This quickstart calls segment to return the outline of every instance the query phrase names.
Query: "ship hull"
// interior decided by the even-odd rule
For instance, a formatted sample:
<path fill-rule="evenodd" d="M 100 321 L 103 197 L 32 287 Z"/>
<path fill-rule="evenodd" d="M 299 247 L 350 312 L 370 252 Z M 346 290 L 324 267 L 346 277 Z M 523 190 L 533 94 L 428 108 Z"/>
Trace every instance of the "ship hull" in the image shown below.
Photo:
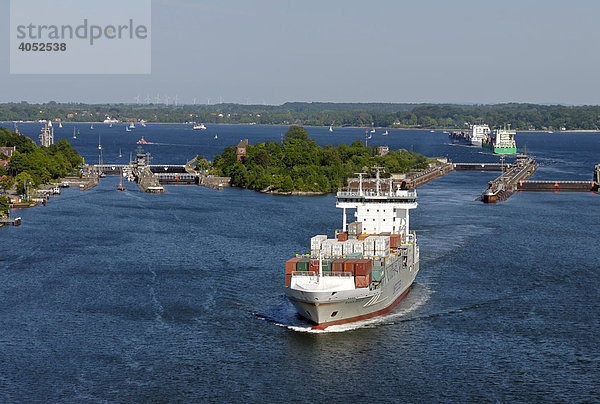
<path fill-rule="evenodd" d="M 393 275 L 389 277 L 383 285 L 376 289 L 363 288 L 337 293 L 333 296 L 328 292 L 317 292 L 301 291 L 286 287 L 286 295 L 293 304 L 300 315 L 315 324 L 313 329 L 324 329 L 330 326 L 344 324 L 364 320 L 385 314 L 392 310 L 408 293 L 419 270 L 419 264 L 417 260 L 410 268 L 406 266 L 390 271 Z"/>

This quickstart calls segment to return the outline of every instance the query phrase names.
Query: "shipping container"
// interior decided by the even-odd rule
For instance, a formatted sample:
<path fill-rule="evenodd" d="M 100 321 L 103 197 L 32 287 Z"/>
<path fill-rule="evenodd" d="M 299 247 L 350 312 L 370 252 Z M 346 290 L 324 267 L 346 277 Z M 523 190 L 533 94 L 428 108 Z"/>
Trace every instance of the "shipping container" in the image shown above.
<path fill-rule="evenodd" d="M 332 262 L 332 271 L 335 272 L 340 273 L 344 272 L 344 264 L 347 259 L 338 259 Z"/>
<path fill-rule="evenodd" d="M 338 233 L 338 241 L 343 242 L 347 241 L 348 239 L 348 233 L 346 232 L 340 232 L 342 233 Z"/>
<path fill-rule="evenodd" d="M 383 252 L 387 254 L 389 252 L 390 248 L 390 237 L 388 236 L 379 236 L 375 238 L 375 253 L 379 253 Z"/>
<path fill-rule="evenodd" d="M 345 256 L 350 259 L 359 259 L 363 258 L 362 254 L 360 253 L 348 253 L 350 254 L 346 254 Z"/>
<path fill-rule="evenodd" d="M 355 264 L 359 261 L 361 261 L 361 259 L 347 259 L 344 263 L 344 272 L 354 274 L 355 272 Z"/>
<path fill-rule="evenodd" d="M 361 241 L 366 239 L 367 238 L 371 236 L 376 236 L 376 234 L 361 234 L 358 236 L 358 240 L 362 240 Z"/>
<path fill-rule="evenodd" d="M 376 282 L 381 282 L 382 278 L 383 280 L 384 268 L 382 267 L 373 267 L 372 272 L 372 280 Z"/>
<path fill-rule="evenodd" d="M 319 271 L 319 259 L 311 259 L 309 265 L 309 272 L 313 272 L 318 273 Z M 321 265 L 323 272 L 330 272 L 331 270 L 331 260 L 321 260 Z"/>
<path fill-rule="evenodd" d="M 397 248 L 400 246 L 401 242 L 401 235 L 399 234 L 392 234 L 390 237 L 390 248 Z"/>
<path fill-rule="evenodd" d="M 332 240 L 330 243 L 331 247 L 331 255 L 334 256 L 342 256 L 344 251 L 343 246 L 344 248 L 344 243 L 336 240 Z"/>
<path fill-rule="evenodd" d="M 323 241 L 327 240 L 327 235 L 316 235 L 311 238 L 311 250 L 316 250 L 320 249 L 321 245 Z"/>
<path fill-rule="evenodd" d="M 309 265 L 310 259 L 308 258 L 301 258 L 297 263 L 296 271 L 302 272 L 306 272 L 309 271 Z"/>
<path fill-rule="evenodd" d="M 362 222 L 353 222 L 348 225 L 348 232 L 349 236 L 357 237 L 361 235 L 362 233 Z"/>
<path fill-rule="evenodd" d="M 354 277 L 355 281 L 355 287 L 358 288 L 364 288 L 368 287 L 371 283 L 372 279 L 371 273 L 367 274 L 369 275 L 357 276 Z"/>
<path fill-rule="evenodd" d="M 354 271 L 355 275 L 361 276 L 365 276 L 371 273 L 372 271 L 372 260 L 368 259 L 357 259 L 355 262 L 354 267 Z"/>
<path fill-rule="evenodd" d="M 288 275 L 297 270 L 297 263 L 303 258 L 301 257 L 296 257 L 288 260 L 285 264 L 285 274 Z"/>
<path fill-rule="evenodd" d="M 332 255 L 332 251 L 331 242 L 336 241 L 331 239 L 327 239 L 322 242 L 321 246 L 320 253 L 322 257 L 328 257 Z M 320 254 L 316 254 L 317 257 Z"/>

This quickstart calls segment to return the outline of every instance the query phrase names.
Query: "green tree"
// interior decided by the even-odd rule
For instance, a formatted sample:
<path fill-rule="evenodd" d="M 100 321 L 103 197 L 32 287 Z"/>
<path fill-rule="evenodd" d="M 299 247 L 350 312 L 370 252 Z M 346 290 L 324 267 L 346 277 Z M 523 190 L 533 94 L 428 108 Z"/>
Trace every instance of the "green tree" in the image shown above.
<path fill-rule="evenodd" d="M 292 125 L 288 130 L 285 135 L 285 140 L 299 139 L 300 140 L 307 140 L 308 138 L 308 133 L 303 127 L 295 125 Z"/>
<path fill-rule="evenodd" d="M 2 195 L 0 195 L 0 216 L 7 216 L 9 212 L 9 201 L 7 197 Z"/>
<path fill-rule="evenodd" d="M 33 188 L 34 184 L 33 178 L 28 172 L 24 171 L 23 171 L 16 176 L 17 189 L 17 192 L 21 194 L 25 194 L 25 185 L 29 180 L 29 186 Z"/>

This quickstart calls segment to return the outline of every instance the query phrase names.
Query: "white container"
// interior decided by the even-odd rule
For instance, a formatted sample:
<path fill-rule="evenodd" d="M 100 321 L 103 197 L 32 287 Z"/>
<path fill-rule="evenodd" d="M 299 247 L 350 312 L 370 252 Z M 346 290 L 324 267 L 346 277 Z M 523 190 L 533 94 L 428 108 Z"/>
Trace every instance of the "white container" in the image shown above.
<path fill-rule="evenodd" d="M 325 239 L 322 243 L 321 245 L 320 252 L 323 257 L 327 257 L 332 255 L 332 249 L 331 242 L 336 241 L 334 240 L 329 240 Z"/>
<path fill-rule="evenodd" d="M 352 251 L 345 251 L 346 254 L 351 253 L 355 253 L 364 254 L 364 243 L 363 241 L 355 240 L 347 241 L 350 243 L 348 247 L 352 246 Z"/>
<path fill-rule="evenodd" d="M 375 251 L 375 240 L 379 237 L 377 236 L 368 236 L 364 241 L 364 251 L 365 255 L 374 255 Z"/>
<path fill-rule="evenodd" d="M 390 238 L 387 236 L 377 236 L 374 242 L 375 246 L 375 251 L 378 255 L 382 253 L 388 254 L 387 253 L 389 252 L 390 248 Z"/>
<path fill-rule="evenodd" d="M 343 249 L 344 242 L 335 241 L 335 240 L 331 242 L 330 241 L 331 249 L 331 255 L 336 256 L 342 256 L 344 252 L 344 247 Z"/>
<path fill-rule="evenodd" d="M 316 235 L 311 238 L 311 251 L 314 250 L 318 250 L 321 248 L 321 244 L 326 240 L 327 240 L 327 235 Z"/>

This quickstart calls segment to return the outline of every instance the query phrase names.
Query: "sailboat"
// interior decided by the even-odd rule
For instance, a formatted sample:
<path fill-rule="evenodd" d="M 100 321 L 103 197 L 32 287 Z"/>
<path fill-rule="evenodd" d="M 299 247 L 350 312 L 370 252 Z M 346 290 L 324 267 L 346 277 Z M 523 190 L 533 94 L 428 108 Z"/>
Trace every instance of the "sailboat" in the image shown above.
<path fill-rule="evenodd" d="M 375 133 L 376 131 L 374 127 L 370 132 L 371 133 Z"/>
<path fill-rule="evenodd" d="M 215 134 L 214 139 L 218 139 L 218 135 L 216 135 Z"/>
<path fill-rule="evenodd" d="M 130 129 L 135 129 L 135 126 L 133 122 L 131 122 L 129 126 Z"/>
<path fill-rule="evenodd" d="M 382 136 L 387 136 L 389 134 L 387 128 L 386 130 L 383 134 L 382 132 Z"/>
<path fill-rule="evenodd" d="M 113 124 L 112 126 L 112 123 L 110 123 L 109 128 L 112 128 Z"/>
<path fill-rule="evenodd" d="M 329 128 L 329 132 L 333 132 L 333 129 L 331 125 Z"/>
<path fill-rule="evenodd" d="M 122 158 L 121 147 L 119 150 L 119 156 L 117 157 Z"/>
<path fill-rule="evenodd" d="M 126 130 L 127 132 L 131 132 L 131 129 L 127 126 L 126 125 Z"/>
<path fill-rule="evenodd" d="M 74 139 L 78 138 L 76 136 L 75 130 L 75 126 L 73 129 L 73 139 Z"/>
<path fill-rule="evenodd" d="M 118 191 L 125 191 L 125 188 L 122 183 L 123 173 L 121 169 L 120 175 L 120 179 L 119 184 L 117 188 Z"/>
<path fill-rule="evenodd" d="M 62 126 L 62 122 L 59 122 L 59 128 L 60 128 L 64 127 Z"/>

